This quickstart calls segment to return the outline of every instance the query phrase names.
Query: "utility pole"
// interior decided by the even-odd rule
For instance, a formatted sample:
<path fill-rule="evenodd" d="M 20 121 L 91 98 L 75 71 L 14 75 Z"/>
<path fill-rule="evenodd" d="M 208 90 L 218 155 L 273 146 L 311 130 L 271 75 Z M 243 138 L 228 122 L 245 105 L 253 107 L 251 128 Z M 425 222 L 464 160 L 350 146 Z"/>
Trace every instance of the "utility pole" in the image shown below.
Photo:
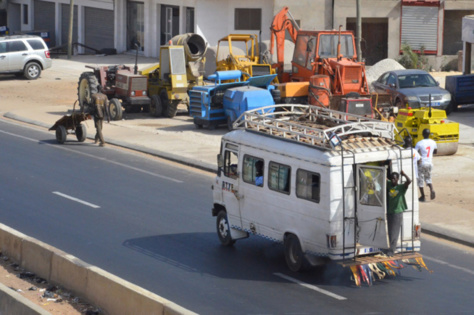
<path fill-rule="evenodd" d="M 356 25 L 356 42 L 358 61 L 361 62 L 362 60 L 361 41 L 361 33 L 362 33 L 361 29 L 362 27 L 360 11 L 360 0 L 357 0 L 356 3 L 357 20 Z"/>
<path fill-rule="evenodd" d="M 72 51 L 72 39 L 73 27 L 74 9 L 74 0 L 70 0 L 70 15 L 69 20 L 70 18 L 69 25 L 68 44 L 68 54 L 67 59 L 71 59 Z"/>

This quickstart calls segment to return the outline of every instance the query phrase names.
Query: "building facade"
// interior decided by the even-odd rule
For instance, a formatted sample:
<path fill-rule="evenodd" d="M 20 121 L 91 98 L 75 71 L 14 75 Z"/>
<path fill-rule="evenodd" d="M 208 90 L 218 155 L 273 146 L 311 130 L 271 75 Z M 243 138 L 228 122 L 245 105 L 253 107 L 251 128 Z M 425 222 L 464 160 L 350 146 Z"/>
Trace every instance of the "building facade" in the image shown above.
<path fill-rule="evenodd" d="M 33 31 L 48 31 L 50 38 L 50 47 L 66 45 L 69 37 L 70 16 L 72 16 L 72 42 L 79 43 L 77 53 L 91 53 L 103 49 L 112 48 L 121 53 L 138 49 L 140 54 L 149 57 L 158 57 L 160 45 L 166 44 L 170 38 L 176 35 L 191 32 L 202 35 L 211 46 L 215 46 L 220 38 L 233 33 L 260 33 L 263 40 L 270 40 L 270 28 L 273 18 L 283 7 L 288 6 L 294 18 L 304 30 L 338 29 L 340 25 L 345 29 L 355 30 L 357 13 L 356 8 L 356 0 L 301 0 L 297 1 L 281 0 L 91 0 L 1 0 L 6 2 L 7 25 L 11 33 Z M 362 51 L 363 57 L 369 65 L 385 58 L 397 58 L 400 54 L 402 44 L 407 43 L 415 52 L 423 48 L 426 55 L 430 57 L 435 66 L 439 68 L 447 56 L 455 56 L 462 47 L 461 30 L 463 16 L 474 14 L 474 0 L 360 0 L 360 13 L 362 21 Z M 73 12 L 69 9 L 73 2 Z"/>

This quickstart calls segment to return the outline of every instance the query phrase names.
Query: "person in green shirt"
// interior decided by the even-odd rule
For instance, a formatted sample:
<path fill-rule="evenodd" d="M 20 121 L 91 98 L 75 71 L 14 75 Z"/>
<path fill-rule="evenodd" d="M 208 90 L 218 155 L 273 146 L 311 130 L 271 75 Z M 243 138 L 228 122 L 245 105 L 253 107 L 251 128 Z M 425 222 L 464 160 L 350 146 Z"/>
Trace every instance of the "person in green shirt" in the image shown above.
<path fill-rule="evenodd" d="M 398 184 L 400 177 L 399 173 L 393 171 L 390 175 L 390 179 L 387 182 L 387 194 L 388 198 L 387 219 L 390 247 L 385 253 L 389 256 L 393 256 L 397 243 L 400 232 L 403 215 L 403 211 L 407 209 L 405 194 L 412 181 L 402 170 L 401 175 L 407 180 L 402 184 Z"/>

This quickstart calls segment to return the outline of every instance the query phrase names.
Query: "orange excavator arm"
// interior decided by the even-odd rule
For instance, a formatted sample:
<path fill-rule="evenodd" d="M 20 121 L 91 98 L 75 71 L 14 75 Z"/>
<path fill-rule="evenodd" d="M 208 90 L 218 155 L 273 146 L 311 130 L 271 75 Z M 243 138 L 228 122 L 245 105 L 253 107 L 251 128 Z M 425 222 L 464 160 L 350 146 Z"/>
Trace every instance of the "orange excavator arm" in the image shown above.
<path fill-rule="evenodd" d="M 276 68 L 283 72 L 284 58 L 284 43 L 287 30 L 293 42 L 295 43 L 297 35 L 298 27 L 295 22 L 289 11 L 289 7 L 284 7 L 279 13 L 275 15 L 270 29 L 271 31 L 270 53 L 273 55 L 274 46 L 276 39 L 277 53 L 277 63 Z M 291 18 L 290 20 L 287 15 L 287 13 Z"/>

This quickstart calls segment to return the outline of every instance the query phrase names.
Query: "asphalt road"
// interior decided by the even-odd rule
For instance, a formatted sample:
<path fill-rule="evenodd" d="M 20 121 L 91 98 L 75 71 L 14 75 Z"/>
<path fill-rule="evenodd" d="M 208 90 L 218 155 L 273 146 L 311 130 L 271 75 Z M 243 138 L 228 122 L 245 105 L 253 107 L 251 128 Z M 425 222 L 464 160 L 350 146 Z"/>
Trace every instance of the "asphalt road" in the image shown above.
<path fill-rule="evenodd" d="M 215 231 L 215 218 L 211 217 L 213 175 L 154 158 L 110 147 L 100 148 L 95 145 L 70 141 L 63 145 L 56 144 L 54 133 L 0 121 L 0 222 L 62 250 L 200 314 L 377 314 L 457 314 L 472 313 L 474 302 L 472 298 L 472 285 L 474 278 L 474 250 L 426 236 L 422 239 L 422 253 L 432 273 L 407 268 L 402 270 L 400 276 L 376 282 L 373 286 L 356 287 L 350 279 L 350 271 L 337 265 L 331 265 L 323 269 L 301 274 L 291 273 L 284 264 L 283 246 L 255 237 L 237 242 L 233 248 L 221 247 Z"/>

